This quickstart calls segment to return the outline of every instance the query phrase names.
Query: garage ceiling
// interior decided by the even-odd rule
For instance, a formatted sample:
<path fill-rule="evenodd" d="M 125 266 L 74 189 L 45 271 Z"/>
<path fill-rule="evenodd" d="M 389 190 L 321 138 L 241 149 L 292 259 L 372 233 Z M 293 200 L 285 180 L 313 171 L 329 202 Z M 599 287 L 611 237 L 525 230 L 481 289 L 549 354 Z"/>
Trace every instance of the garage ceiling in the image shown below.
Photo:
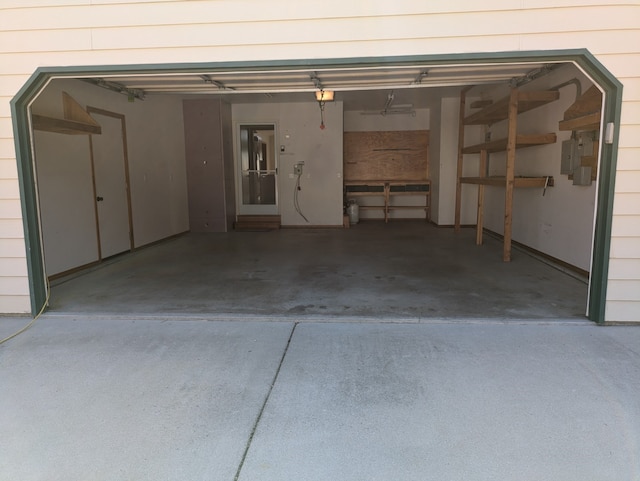
<path fill-rule="evenodd" d="M 414 108 L 428 108 L 432 99 L 457 95 L 461 87 L 466 85 L 497 84 L 529 79 L 547 71 L 555 65 L 539 63 L 518 63 L 514 64 L 426 65 L 368 67 L 261 69 L 198 71 L 103 76 L 86 79 L 101 86 L 142 99 L 148 95 L 209 95 L 224 96 L 229 103 L 288 102 L 314 100 L 313 93 L 321 89 L 336 91 L 336 100 L 344 101 L 344 110 L 379 110 L 389 107 L 389 101 L 394 105 L 410 105 Z"/>

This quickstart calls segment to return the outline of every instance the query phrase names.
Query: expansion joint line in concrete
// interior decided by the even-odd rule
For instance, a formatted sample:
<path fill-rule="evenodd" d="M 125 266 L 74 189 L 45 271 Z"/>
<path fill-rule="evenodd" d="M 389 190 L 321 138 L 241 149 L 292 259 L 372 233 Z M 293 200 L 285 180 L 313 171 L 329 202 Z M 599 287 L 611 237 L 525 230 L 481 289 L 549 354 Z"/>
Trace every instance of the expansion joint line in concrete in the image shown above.
<path fill-rule="evenodd" d="M 234 477 L 234 481 L 238 481 L 242 469 L 249 451 L 256 431 L 271 395 L 271 393 L 277 381 L 282 366 L 287 353 L 296 328 L 299 323 L 295 322 L 292 328 L 288 339 L 274 376 L 253 426 L 240 462 L 238 468 Z"/>

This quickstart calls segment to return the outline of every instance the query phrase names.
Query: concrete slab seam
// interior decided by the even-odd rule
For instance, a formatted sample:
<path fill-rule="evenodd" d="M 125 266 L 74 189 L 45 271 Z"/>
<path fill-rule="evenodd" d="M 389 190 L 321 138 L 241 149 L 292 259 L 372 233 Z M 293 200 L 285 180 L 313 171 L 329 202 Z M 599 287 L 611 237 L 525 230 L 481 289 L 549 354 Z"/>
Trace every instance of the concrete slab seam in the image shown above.
<path fill-rule="evenodd" d="M 260 422 L 269 400 L 273 389 L 276 383 L 294 334 L 298 323 L 294 323 L 279 363 L 262 405 L 259 411 L 251 431 L 233 481 L 238 481 L 254 437 L 256 431 Z"/>

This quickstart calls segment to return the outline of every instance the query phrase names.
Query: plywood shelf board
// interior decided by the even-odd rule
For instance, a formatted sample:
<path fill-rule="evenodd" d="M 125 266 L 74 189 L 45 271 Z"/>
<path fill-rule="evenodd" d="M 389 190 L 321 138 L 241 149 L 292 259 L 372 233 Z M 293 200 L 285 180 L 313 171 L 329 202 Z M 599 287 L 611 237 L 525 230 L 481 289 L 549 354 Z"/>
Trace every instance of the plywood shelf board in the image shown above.
<path fill-rule="evenodd" d="M 36 130 L 73 135 L 101 134 L 101 127 L 88 124 L 81 122 L 70 120 L 53 118 L 36 114 L 32 115 L 33 127 Z"/>
<path fill-rule="evenodd" d="M 518 134 L 516 137 L 516 149 L 540 145 L 556 143 L 557 137 L 555 133 L 548 133 L 546 134 L 532 134 L 534 135 Z M 465 154 L 480 153 L 481 150 L 485 150 L 488 152 L 494 152 L 505 151 L 509 140 L 506 138 L 465 147 L 462 152 Z"/>
<path fill-rule="evenodd" d="M 508 96 L 490 105 L 479 111 L 464 118 L 464 125 L 481 125 L 492 124 L 508 118 L 509 105 L 510 97 Z M 559 91 L 540 91 L 518 92 L 518 114 L 534 109 L 559 99 Z"/>
<path fill-rule="evenodd" d="M 595 130 L 599 130 L 600 124 L 600 112 L 595 112 L 597 113 L 588 114 L 581 117 L 574 118 L 566 120 L 559 121 L 559 130 L 562 131 L 585 130 L 586 131 Z"/>
<path fill-rule="evenodd" d="M 428 208 L 424 206 L 399 206 L 389 205 L 387 208 L 390 210 L 425 210 L 425 212 Z"/>
<path fill-rule="evenodd" d="M 514 177 L 514 187 L 519 187 L 523 188 L 530 187 L 550 187 L 554 185 L 554 178 L 551 176 L 546 177 L 542 176 L 543 177 Z M 459 182 L 468 184 L 483 185 L 504 187 L 506 184 L 506 177 L 502 176 L 491 176 L 489 177 L 461 177 Z"/>

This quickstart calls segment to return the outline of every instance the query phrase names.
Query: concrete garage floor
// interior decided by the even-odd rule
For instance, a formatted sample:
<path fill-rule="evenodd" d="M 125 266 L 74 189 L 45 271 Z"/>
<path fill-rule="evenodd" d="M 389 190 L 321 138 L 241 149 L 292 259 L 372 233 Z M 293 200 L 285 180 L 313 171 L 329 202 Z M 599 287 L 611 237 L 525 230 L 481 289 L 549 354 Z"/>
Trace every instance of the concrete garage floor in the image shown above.
<path fill-rule="evenodd" d="M 268 481 L 511 480 L 615 481 L 640 479 L 640 330 L 636 327 L 600 327 L 588 322 L 440 322 L 420 323 L 196 321 L 189 320 L 102 318 L 45 315 L 29 330 L 0 347 L 0 480 Z M 0 336 L 5 336 L 24 323 L 24 319 L 0 319 Z"/>
<path fill-rule="evenodd" d="M 267 232 L 232 232 L 225 234 L 189 234 L 116 258 L 97 268 L 53 283 L 50 312 L 69 313 L 199 316 L 222 319 L 232 316 L 259 318 L 355 319 L 382 318 L 397 320 L 464 319 L 585 319 L 587 284 L 535 259 L 522 251 L 514 250 L 512 263 L 502 263 L 502 242 L 487 236 L 484 246 L 476 247 L 474 229 L 464 229 L 459 234 L 421 222 L 396 222 L 387 224 L 376 222 L 362 223 L 349 229 L 282 230 Z"/>

